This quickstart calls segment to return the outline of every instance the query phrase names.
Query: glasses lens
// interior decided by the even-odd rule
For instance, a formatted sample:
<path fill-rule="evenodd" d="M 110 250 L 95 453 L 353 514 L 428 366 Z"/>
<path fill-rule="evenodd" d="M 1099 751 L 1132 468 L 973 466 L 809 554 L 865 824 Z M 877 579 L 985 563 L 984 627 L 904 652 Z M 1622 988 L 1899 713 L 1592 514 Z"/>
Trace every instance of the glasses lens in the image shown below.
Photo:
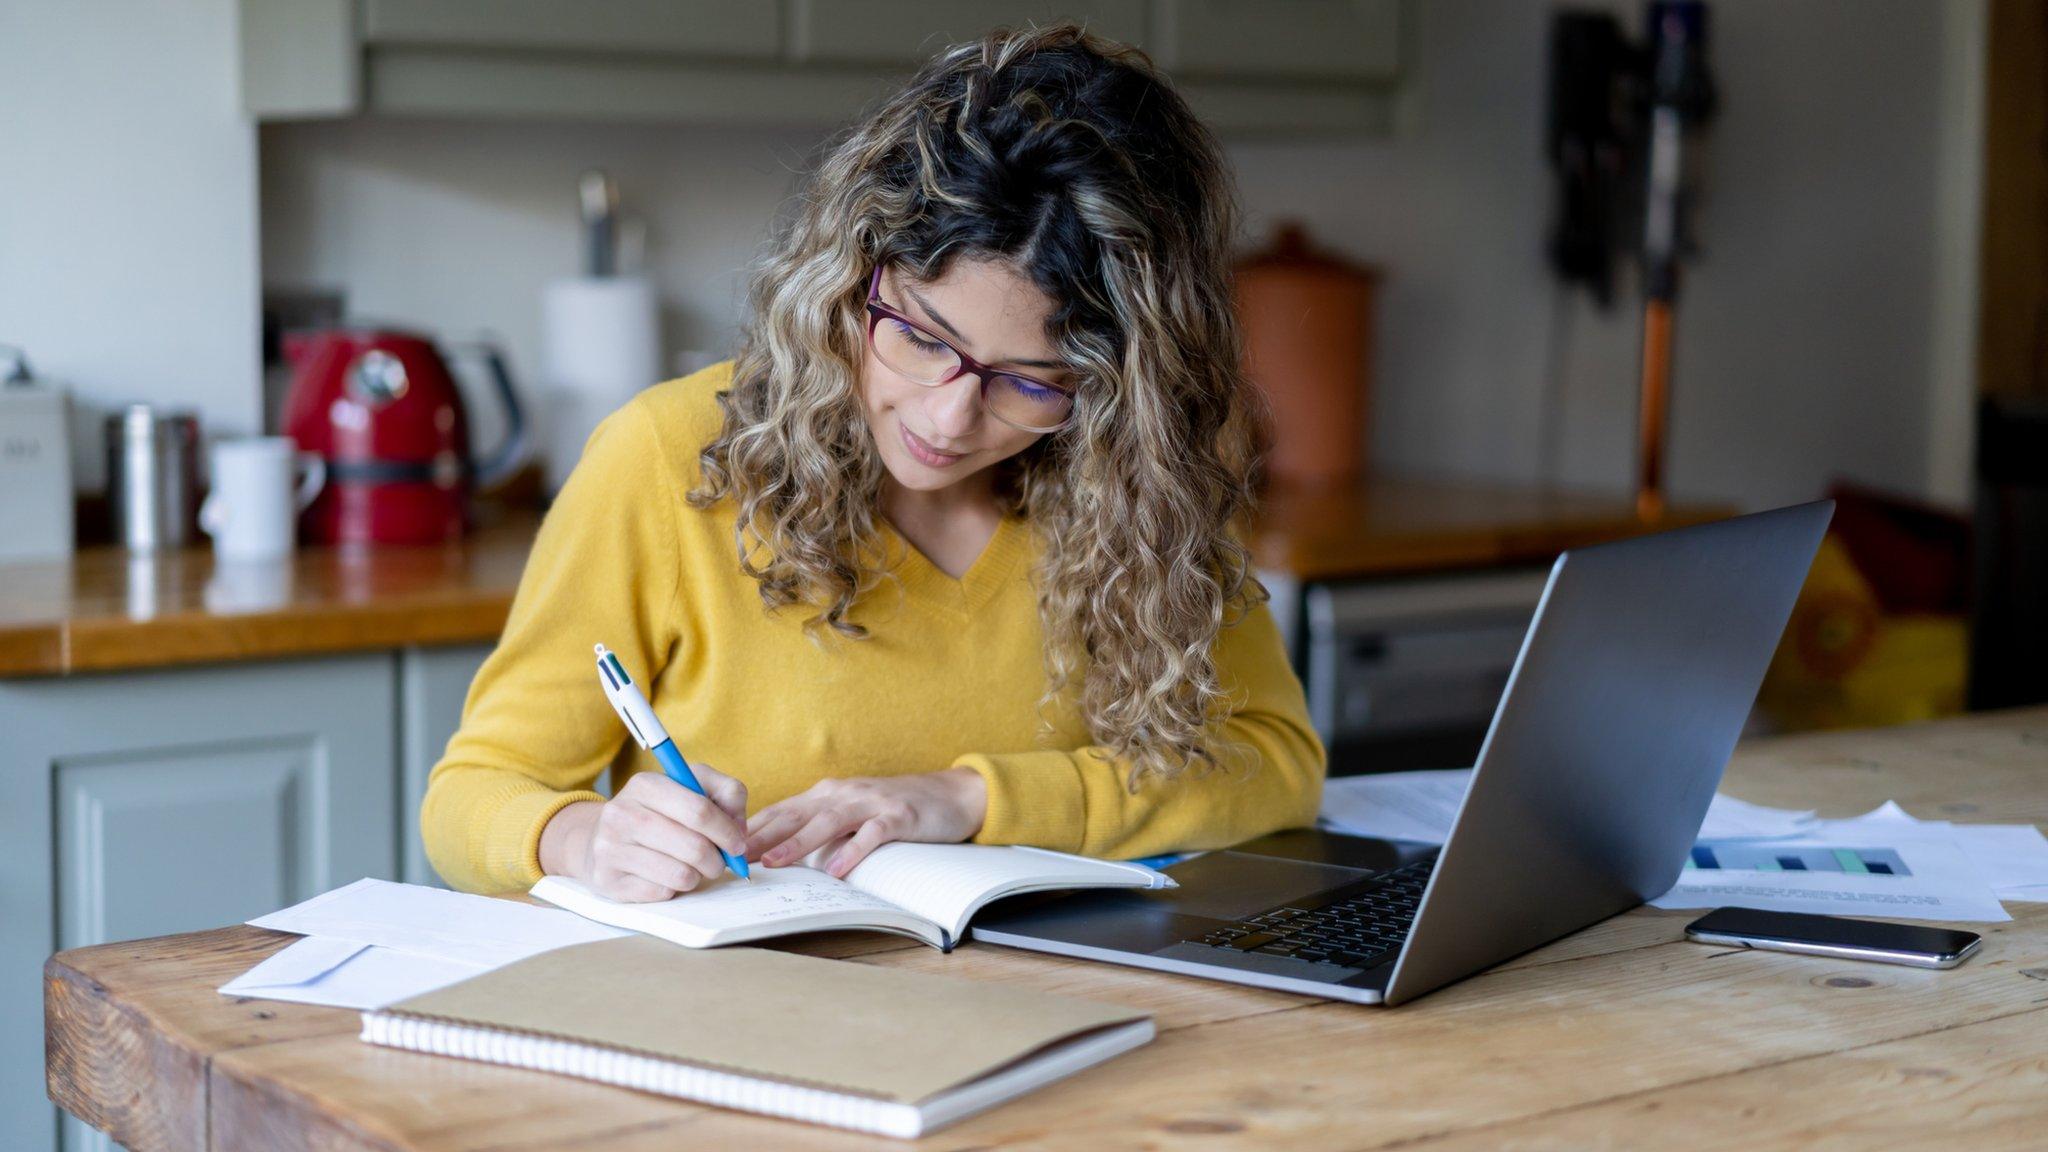
<path fill-rule="evenodd" d="M 1072 398 L 1066 393 L 1023 378 L 1007 375 L 996 375 L 990 381 L 985 394 L 989 410 L 1001 419 L 1020 427 L 1033 430 L 1050 430 L 1058 427 L 1066 420 L 1072 409 Z"/>
<path fill-rule="evenodd" d="M 950 346 L 895 318 L 885 315 L 878 317 L 872 331 L 872 339 L 877 356 L 890 368 L 917 382 L 931 384 L 943 382 L 959 368 L 960 362 L 957 354 Z"/>

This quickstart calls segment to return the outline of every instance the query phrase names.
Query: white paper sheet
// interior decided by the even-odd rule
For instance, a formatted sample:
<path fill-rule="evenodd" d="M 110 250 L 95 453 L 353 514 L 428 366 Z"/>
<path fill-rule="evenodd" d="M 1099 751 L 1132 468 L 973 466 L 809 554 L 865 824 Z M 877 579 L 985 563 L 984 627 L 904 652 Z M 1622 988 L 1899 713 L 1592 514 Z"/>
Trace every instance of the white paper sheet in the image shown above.
<path fill-rule="evenodd" d="M 1857 817 L 1822 822 L 1813 833 L 1833 836 L 1878 834 L 1901 828 L 1918 837 L 1952 839 L 1975 864 L 2001 901 L 2048 901 L 2048 839 L 2035 826 L 2023 824 L 1955 824 L 1947 821 L 1921 820 L 1911 816 L 1893 800 Z"/>
<path fill-rule="evenodd" d="M 1815 811 L 1779 809 L 1755 804 L 1718 792 L 1713 798 L 1697 838 L 1719 840 L 1760 839 L 1797 835 L 1816 821 Z"/>
<path fill-rule="evenodd" d="M 2035 825 L 1953 825 L 1951 830 L 1964 850 L 1977 864 L 2001 899 L 2020 901 L 2048 901 L 2048 840 Z"/>
<path fill-rule="evenodd" d="M 1901 919 L 1960 921 L 2004 921 L 2010 919 L 1976 863 L 1941 828 L 1922 830 L 1897 822 L 1846 830 L 1828 826 L 1855 822 L 1823 821 L 1813 835 L 1785 840 L 1737 842 L 1730 845 L 1759 853 L 1844 849 L 1863 856 L 1890 854 L 1903 863 L 1905 874 L 1886 875 L 1846 871 L 1687 867 L 1671 891 L 1649 903 L 1667 909 L 1707 908 L 1731 905 L 1763 910 Z"/>
<path fill-rule="evenodd" d="M 557 909 L 415 885 L 364 879 L 272 914 L 247 922 L 254 926 L 383 947 L 408 954 L 488 969 L 558 947 L 623 936 L 624 932 Z"/>
<path fill-rule="evenodd" d="M 1472 776 L 1471 768 L 1375 774 L 1335 778 L 1325 782 L 1319 821 L 1326 828 L 1356 835 L 1439 843 L 1447 837 Z"/>
<path fill-rule="evenodd" d="M 1447 837 L 1472 776 L 1470 768 L 1392 773 L 1337 778 L 1326 781 L 1320 821 L 1324 827 L 1357 835 L 1440 843 Z M 1814 812 L 1770 808 L 1718 794 L 1712 799 L 1700 839 L 1768 838 L 1795 835 L 1814 822 Z"/>
<path fill-rule="evenodd" d="M 474 965 L 405 953 L 386 948 L 321 937 L 306 937 L 286 947 L 218 990 L 224 995 L 366 1010 L 377 1008 L 466 979 L 488 969 Z"/>

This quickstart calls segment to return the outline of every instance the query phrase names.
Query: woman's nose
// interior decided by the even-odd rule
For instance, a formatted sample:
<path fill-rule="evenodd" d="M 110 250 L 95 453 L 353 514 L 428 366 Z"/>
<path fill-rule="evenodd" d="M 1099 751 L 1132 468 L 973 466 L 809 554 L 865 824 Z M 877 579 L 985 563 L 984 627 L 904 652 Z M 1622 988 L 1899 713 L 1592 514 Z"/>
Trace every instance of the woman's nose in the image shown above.
<path fill-rule="evenodd" d="M 980 379 L 968 373 L 958 379 L 930 390 L 927 412 L 934 431 L 951 441 L 968 436 L 975 430 L 980 414 Z"/>

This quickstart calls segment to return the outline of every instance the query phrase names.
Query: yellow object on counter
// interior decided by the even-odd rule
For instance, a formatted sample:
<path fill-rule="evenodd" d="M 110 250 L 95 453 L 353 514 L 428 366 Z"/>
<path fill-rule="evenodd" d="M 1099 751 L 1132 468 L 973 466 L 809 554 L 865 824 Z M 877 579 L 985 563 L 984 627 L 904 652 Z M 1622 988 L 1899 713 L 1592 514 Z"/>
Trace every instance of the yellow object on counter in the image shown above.
<path fill-rule="evenodd" d="M 523 890 L 539 880 L 538 844 L 543 825 L 567 803 L 602 798 L 591 788 L 603 772 L 661 771 L 650 753 L 635 747 L 614 767 L 627 734 L 590 677 L 591 644 L 606 642 L 645 687 L 658 717 L 687 757 L 743 780 L 754 811 L 832 777 L 898 775 L 966 765 L 985 779 L 989 806 L 977 843 L 1024 844 L 1115 859 L 1222 846 L 1281 828 L 1314 823 L 1326 761 L 1270 613 L 1259 606 L 1219 637 L 1216 660 L 1236 710 L 1219 728 L 1226 771 L 1128 789 L 1125 766 L 1092 749 L 1078 713 L 1065 703 L 1040 711 L 1045 681 L 1033 569 L 1040 548 L 1026 521 L 1007 518 L 964 577 L 954 580 L 885 528 L 897 576 L 861 600 L 850 619 L 871 629 L 867 640 L 806 634 L 804 607 L 769 613 L 737 561 L 730 502 L 699 511 L 684 500 L 699 479 L 698 452 L 721 425 L 715 396 L 731 379 L 729 362 L 648 390 L 602 424 L 540 530 L 500 643 L 471 684 L 460 727 L 431 775 L 420 819 L 428 857 L 450 885 L 473 891 Z"/>
<path fill-rule="evenodd" d="M 1929 613 L 1886 615 L 1877 595 L 1838 536 L 1825 537 L 1759 694 L 1759 710 L 1780 730 L 1882 726 L 1917 722 L 1962 712 L 1967 681 L 1967 623 L 1962 617 Z"/>

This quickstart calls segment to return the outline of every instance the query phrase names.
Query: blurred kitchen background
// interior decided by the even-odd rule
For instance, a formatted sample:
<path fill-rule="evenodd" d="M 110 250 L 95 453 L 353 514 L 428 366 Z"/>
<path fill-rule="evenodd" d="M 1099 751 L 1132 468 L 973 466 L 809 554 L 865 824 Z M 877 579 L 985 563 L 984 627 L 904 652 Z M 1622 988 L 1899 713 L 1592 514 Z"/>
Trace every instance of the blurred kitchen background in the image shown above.
<path fill-rule="evenodd" d="M 420 788 L 503 621 L 537 518 L 595 418 L 643 386 L 730 355 L 749 266 L 822 141 L 936 50 L 1001 24 L 1069 17 L 1149 50 L 1223 136 L 1243 197 L 1241 296 L 1254 376 L 1273 401 L 1280 450 L 1252 542 L 1338 773 L 1468 764 L 1556 550 L 1833 493 L 1842 507 L 1758 704 L 1755 731 L 1888 723 L 2048 697 L 2048 398 L 2041 329 L 2048 298 L 2048 8 L 2021 0 L 1712 0 L 1711 4 L 1509 0 L 11 0 L 0 17 L 0 403 L 0 864 L 17 901 L 0 965 L 0 1090 L 30 1149 L 58 1132 L 36 1077 L 34 965 L 53 948 L 211 926 L 368 874 L 432 881 L 413 823 Z M 1311 329 L 1307 359 L 1279 360 L 1272 333 Z M 70 1147 L 99 1139 L 68 1120 Z"/>
<path fill-rule="evenodd" d="M 412 824 L 420 787 L 500 626 L 537 515 L 591 423 L 636 388 L 726 357 L 734 346 L 748 266 L 823 140 L 935 50 L 999 24 L 1072 17 L 1151 52 L 1221 133 L 1243 194 L 1242 306 L 1283 449 L 1253 541 L 1338 772 L 1469 763 L 1549 561 L 1562 547 L 1834 494 L 1842 508 L 1761 699 L 1757 730 L 1899 722 L 2048 698 L 2048 421 L 2040 325 L 2048 297 L 2048 13 L 2024 0 L 1713 0 L 1709 5 L 1475 0 L 11 0 L 0 19 L 0 346 L 0 553 L 0 868 L 50 933 L 6 941 L 0 972 L 17 983 L 53 948 L 224 923 L 367 873 L 432 882 Z M 35 989 L 10 983 L 0 993 L 0 1107 L 40 1126 L 50 1107 L 25 1080 Z M 240 452 L 283 530 L 197 529 L 199 501 Z M 1668 247 L 1645 241 L 1659 108 L 1680 206 Z M 410 389 L 462 419 L 358 406 L 351 431 L 328 404 L 348 389 Z M 527 448 L 484 466 L 513 430 L 479 340 L 500 350 Z M 1309 360 L 1261 360 L 1261 335 L 1295 323 L 1317 331 Z M 373 451 L 360 422 L 426 448 Z M 1644 395 L 1669 404 L 1644 433 Z M 293 525 L 291 484 L 314 506 Z"/>

